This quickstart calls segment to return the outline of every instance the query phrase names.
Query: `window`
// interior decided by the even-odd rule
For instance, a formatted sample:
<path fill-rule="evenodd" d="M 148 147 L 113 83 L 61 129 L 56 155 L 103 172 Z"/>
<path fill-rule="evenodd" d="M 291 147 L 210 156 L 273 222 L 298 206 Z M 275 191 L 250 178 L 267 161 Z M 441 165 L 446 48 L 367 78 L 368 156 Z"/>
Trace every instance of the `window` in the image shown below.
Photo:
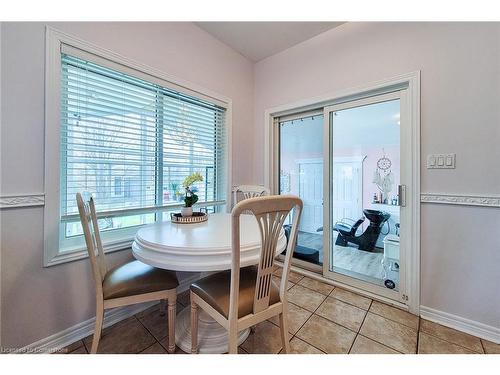
<path fill-rule="evenodd" d="M 194 172 L 202 173 L 204 181 L 195 186 L 199 199 L 198 205 L 208 207 L 211 212 L 219 211 L 225 203 L 227 184 L 227 164 L 226 117 L 227 105 L 223 102 L 177 85 L 126 65 L 63 43 L 59 38 L 59 50 L 51 55 L 59 74 L 52 65 L 53 85 L 57 85 L 59 102 L 49 109 L 49 117 L 57 115 L 59 129 L 49 129 L 47 138 L 48 160 L 54 146 L 58 148 L 59 189 L 49 182 L 46 195 L 56 195 L 58 203 L 58 242 L 46 238 L 46 245 L 57 246 L 57 251 L 51 250 L 45 264 L 50 263 L 54 258 L 77 252 L 79 257 L 86 256 L 75 196 L 77 192 L 89 192 L 94 196 L 105 247 L 117 243 L 130 243 L 139 226 L 167 219 L 169 215 L 168 211 L 178 209 L 183 203 L 182 183 L 185 177 Z M 55 215 L 46 214 L 44 218 L 53 220 Z M 48 213 L 55 211 L 48 207 Z M 58 134 L 57 143 L 54 134 Z"/>

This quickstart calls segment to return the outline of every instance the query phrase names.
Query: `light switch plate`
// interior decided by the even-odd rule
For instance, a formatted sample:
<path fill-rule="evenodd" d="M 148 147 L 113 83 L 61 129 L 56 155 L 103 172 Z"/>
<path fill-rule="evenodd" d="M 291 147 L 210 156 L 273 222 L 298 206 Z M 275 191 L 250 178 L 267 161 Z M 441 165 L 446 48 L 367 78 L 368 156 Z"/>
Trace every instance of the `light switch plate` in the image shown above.
<path fill-rule="evenodd" d="M 427 169 L 455 169 L 456 154 L 452 153 L 448 154 L 429 154 L 427 157 Z"/>

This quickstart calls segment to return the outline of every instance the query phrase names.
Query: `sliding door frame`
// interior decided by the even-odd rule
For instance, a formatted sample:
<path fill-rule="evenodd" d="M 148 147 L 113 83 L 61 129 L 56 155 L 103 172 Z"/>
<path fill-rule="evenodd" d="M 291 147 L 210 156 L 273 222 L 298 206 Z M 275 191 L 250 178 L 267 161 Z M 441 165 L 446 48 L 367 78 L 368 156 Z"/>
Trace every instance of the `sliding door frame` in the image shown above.
<path fill-rule="evenodd" d="M 265 110 L 264 121 L 265 126 L 264 177 L 265 185 L 270 187 L 272 194 L 279 194 L 279 129 L 278 118 L 308 111 L 322 109 L 326 107 L 388 93 L 405 90 L 404 94 L 401 98 L 401 123 L 407 123 L 408 145 L 411 145 L 409 152 L 411 156 L 406 164 L 400 167 L 407 169 L 408 179 L 406 203 L 410 210 L 410 216 L 408 220 L 407 251 L 405 262 L 405 280 L 401 280 L 401 291 L 405 288 L 399 300 L 392 300 L 393 304 L 407 309 L 414 314 L 419 314 L 420 300 L 420 70 L 395 77 L 361 86 L 330 93 L 320 96 L 283 105 Z M 334 285 L 345 285 L 347 281 L 354 291 L 373 297 L 373 292 L 360 285 L 353 285 L 352 280 L 342 280 L 333 280 Z M 324 212 L 329 210 L 329 203 L 327 206 L 328 189 L 324 190 Z M 328 160 L 324 160 L 324 164 L 329 164 Z M 382 299 L 387 299 L 381 295 Z"/>
<path fill-rule="evenodd" d="M 332 137 L 334 130 L 334 126 L 332 122 L 332 113 L 339 111 L 395 100 L 400 100 L 400 109 L 401 133 L 400 150 L 403 150 L 406 144 L 411 141 L 403 128 L 407 125 L 403 113 L 405 112 L 403 108 L 405 104 L 404 99 L 406 88 L 401 89 L 386 93 L 378 94 L 363 98 L 324 107 L 324 142 L 323 146 L 324 152 L 324 160 L 323 176 L 329 177 L 323 179 L 324 187 L 324 203 L 323 216 L 324 228 L 331 228 L 334 224 L 331 219 L 332 211 L 332 203 L 330 200 L 333 195 L 332 172 L 331 166 L 334 161 L 333 155 L 334 151 L 332 141 Z M 406 302 L 406 275 L 407 269 L 406 265 L 407 237 L 408 232 L 405 230 L 401 232 L 400 255 L 400 278 L 399 287 L 397 291 L 343 274 L 332 270 L 335 267 L 330 256 L 332 247 L 332 230 L 328 229 L 323 231 L 323 251 L 324 249 L 323 275 L 328 278 L 335 280 L 372 293 L 381 295 L 387 298 L 404 303 Z M 401 156 L 401 180 L 403 184 L 407 178 L 404 167 L 406 159 L 411 159 L 411 155 L 403 154 L 404 150 Z M 407 211 L 412 209 L 411 205 L 402 210 L 401 215 L 401 228 L 405 229 L 410 221 L 408 222 Z"/>

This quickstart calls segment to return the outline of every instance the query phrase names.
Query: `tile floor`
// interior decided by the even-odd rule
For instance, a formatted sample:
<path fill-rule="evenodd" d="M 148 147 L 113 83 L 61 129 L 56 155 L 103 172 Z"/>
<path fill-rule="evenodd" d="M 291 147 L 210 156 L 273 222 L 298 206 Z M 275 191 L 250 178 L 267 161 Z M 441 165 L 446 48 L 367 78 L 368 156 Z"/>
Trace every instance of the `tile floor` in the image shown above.
<path fill-rule="evenodd" d="M 466 354 L 491 353 L 500 354 L 500 345 L 425 320 L 401 310 L 342 289 L 328 285 L 292 272 L 290 276 L 289 295 L 290 308 L 289 315 L 290 346 L 293 353 L 313 354 L 336 353 L 350 354 L 387 353 L 419 353 L 423 354 L 438 353 L 455 353 Z M 160 316 L 158 304 L 110 327 L 104 329 L 99 348 L 99 353 L 120 353 L 167 354 L 168 342 L 166 316 Z M 281 343 L 278 318 L 274 318 L 257 325 L 255 330 L 239 348 L 239 353 L 281 353 Z M 88 353 L 91 345 L 92 335 L 63 349 L 62 353 L 81 354 Z M 189 304 L 189 296 L 187 292 L 178 296 L 178 311 Z M 277 269 L 276 275 L 280 274 L 281 269 Z M 184 353 L 177 348 L 177 353 Z"/>

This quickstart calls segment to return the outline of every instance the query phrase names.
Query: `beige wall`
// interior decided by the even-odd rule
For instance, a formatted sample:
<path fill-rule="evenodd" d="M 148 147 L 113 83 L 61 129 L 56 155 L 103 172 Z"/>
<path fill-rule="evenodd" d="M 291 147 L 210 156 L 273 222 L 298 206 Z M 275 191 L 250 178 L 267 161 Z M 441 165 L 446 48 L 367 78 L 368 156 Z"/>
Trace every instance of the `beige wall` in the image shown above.
<path fill-rule="evenodd" d="M 263 115 L 266 108 L 372 82 L 415 70 L 422 70 L 422 165 L 427 153 L 457 152 L 457 169 L 445 171 L 422 169 L 422 192 L 500 194 L 500 147 L 500 117 L 498 100 L 500 96 L 500 24 L 346 24 L 260 62 L 255 65 L 190 23 L 149 23 L 145 24 L 95 23 L 51 24 L 61 30 L 231 98 L 233 102 L 233 183 L 263 183 Z M 84 260 L 47 268 L 42 268 L 43 248 L 43 207 L 1 210 L 1 346 L 24 346 L 93 317 L 92 281 L 88 263 Z M 499 291 L 500 240 L 497 234 L 500 225 L 499 209 L 430 205 L 422 205 L 422 300 L 423 305 L 499 328 Z M 22 23 L 3 23 L 1 29 L 1 175 L 0 195 L 43 193 L 44 142 L 44 24 Z M 113 263 L 131 256 L 128 251 L 113 254 L 110 258 Z"/>
<path fill-rule="evenodd" d="M 251 183 L 252 158 L 238 156 L 252 153 L 252 141 L 253 111 L 253 64 L 243 57 L 191 23 L 64 23 L 51 26 L 187 81 L 191 82 L 233 99 L 233 183 Z M 94 315 L 93 285 L 88 263 L 84 260 L 47 268 L 42 268 L 43 250 L 43 207 L 1 210 L 1 228 L 1 341 L 3 346 L 22 346 L 32 343 L 90 318 Z M 44 192 L 44 83 L 45 23 L 3 23 L 1 31 L 2 55 L 1 87 L 2 93 L 1 122 L 1 195 L 39 193 Z M 114 254 L 109 258 L 113 263 L 131 255 L 129 251 Z"/>
<path fill-rule="evenodd" d="M 264 134 L 264 111 L 269 108 L 367 84 L 421 69 L 421 192 L 426 193 L 454 193 L 488 195 L 500 195 L 500 110 L 500 24 L 455 23 L 435 24 L 411 23 L 347 23 L 257 63 L 255 67 L 255 118 L 254 177 L 257 182 L 264 182 L 263 138 Z M 498 232 L 500 225 L 500 210 L 496 208 L 479 208 L 424 204 L 421 213 L 421 305 L 491 326 L 500 328 L 500 239 Z M 457 168 L 453 170 L 427 170 L 424 165 L 428 153 L 453 153 L 457 154 Z"/>

